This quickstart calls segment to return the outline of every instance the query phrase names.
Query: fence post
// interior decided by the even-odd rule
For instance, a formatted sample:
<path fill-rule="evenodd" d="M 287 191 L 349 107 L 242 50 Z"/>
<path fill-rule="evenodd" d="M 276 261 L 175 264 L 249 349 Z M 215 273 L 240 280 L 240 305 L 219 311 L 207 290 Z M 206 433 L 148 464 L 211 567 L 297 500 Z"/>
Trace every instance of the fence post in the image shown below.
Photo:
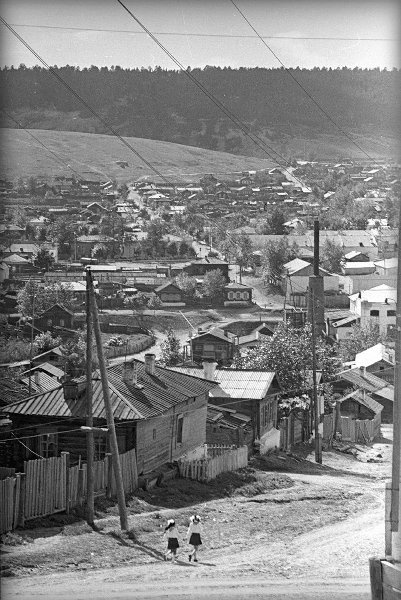
<path fill-rule="evenodd" d="M 78 471 L 78 484 L 77 497 L 78 505 L 82 506 L 84 499 L 84 470 L 81 466 Z"/>
<path fill-rule="evenodd" d="M 391 557 L 392 551 L 392 543 L 391 520 L 391 492 L 392 486 L 391 481 L 387 481 L 385 485 L 385 554 L 386 558 Z"/>
<path fill-rule="evenodd" d="M 25 504 L 26 482 L 26 473 L 20 473 L 20 489 L 19 504 L 18 515 L 17 526 L 24 527 L 25 517 Z"/>
<path fill-rule="evenodd" d="M 18 522 L 18 515 L 20 499 L 21 488 L 20 483 L 21 485 L 21 478 L 19 473 L 16 473 L 15 476 L 14 492 L 13 503 L 13 520 L 12 527 L 14 530 L 17 526 Z"/>
<path fill-rule="evenodd" d="M 70 460 L 70 456 L 69 452 L 61 452 L 61 456 L 64 458 L 65 464 L 66 485 L 65 486 L 65 498 L 66 514 L 69 514 L 70 510 Z"/>
<path fill-rule="evenodd" d="M 112 495 L 112 476 L 113 472 L 112 465 L 112 457 L 111 453 L 107 453 L 106 455 L 107 463 L 107 481 L 106 496 L 109 500 L 110 499 Z"/>
<path fill-rule="evenodd" d="M 381 561 L 379 558 L 370 558 L 369 561 L 370 578 L 371 590 L 371 600 L 383 600 L 382 572 Z"/>

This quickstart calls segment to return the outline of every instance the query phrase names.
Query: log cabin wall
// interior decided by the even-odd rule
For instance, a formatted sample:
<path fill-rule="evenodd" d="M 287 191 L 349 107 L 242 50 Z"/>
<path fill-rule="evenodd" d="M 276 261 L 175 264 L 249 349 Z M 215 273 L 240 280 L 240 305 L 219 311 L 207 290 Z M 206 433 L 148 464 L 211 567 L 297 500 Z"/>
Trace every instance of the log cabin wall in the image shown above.
<path fill-rule="evenodd" d="M 181 403 L 170 409 L 164 415 L 137 422 L 137 436 L 136 445 L 138 474 L 147 474 L 164 464 L 175 460 L 187 452 L 196 448 L 206 442 L 207 393 L 195 398 Z M 182 425 L 179 424 L 182 418 Z"/>

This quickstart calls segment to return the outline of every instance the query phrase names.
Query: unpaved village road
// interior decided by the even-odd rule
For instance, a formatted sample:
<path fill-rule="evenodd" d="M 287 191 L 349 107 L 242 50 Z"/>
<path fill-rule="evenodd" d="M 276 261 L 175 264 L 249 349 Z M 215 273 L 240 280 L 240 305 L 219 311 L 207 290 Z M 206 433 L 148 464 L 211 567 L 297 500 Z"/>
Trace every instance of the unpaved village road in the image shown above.
<path fill-rule="evenodd" d="M 197 565 L 187 562 L 186 554 L 181 554 L 177 565 L 157 560 L 151 560 L 144 564 L 79 572 L 69 572 L 4 579 L 2 589 L 5 600 L 64 600 L 193 599 L 236 599 L 261 598 L 312 600 L 368 600 L 370 596 L 368 561 L 370 556 L 382 554 L 384 545 L 384 479 L 344 476 L 298 474 L 290 473 L 299 488 L 312 494 L 317 490 L 346 490 L 361 495 L 364 499 L 357 511 L 352 511 L 345 520 L 316 528 L 296 536 L 268 541 L 255 531 L 253 545 L 243 549 L 239 546 L 228 546 L 226 551 L 205 548 Z M 266 495 L 262 494 L 255 501 L 266 502 Z M 245 509 L 238 505 L 238 511 Z"/>

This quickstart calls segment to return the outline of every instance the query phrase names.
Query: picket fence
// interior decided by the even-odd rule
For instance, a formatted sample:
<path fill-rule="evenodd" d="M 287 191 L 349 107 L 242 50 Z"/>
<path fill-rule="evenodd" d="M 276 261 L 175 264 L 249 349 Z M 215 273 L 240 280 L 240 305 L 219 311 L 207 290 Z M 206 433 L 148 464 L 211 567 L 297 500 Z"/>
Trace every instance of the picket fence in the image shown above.
<path fill-rule="evenodd" d="M 212 480 L 222 473 L 236 470 L 248 466 L 248 446 L 239 447 L 227 446 L 214 446 L 210 447 L 210 456 L 208 447 L 208 457 L 195 460 L 182 460 L 178 462 L 180 477 L 196 480 L 202 482 L 207 482 Z"/>
<path fill-rule="evenodd" d="M 340 432 L 344 441 L 358 442 L 363 443 L 370 443 L 375 437 L 380 427 L 377 419 L 369 420 L 357 420 L 347 417 L 342 416 L 340 426 L 341 427 Z"/>
<path fill-rule="evenodd" d="M 63 511 L 69 512 L 71 508 L 79 506 L 85 502 L 86 494 L 87 468 L 86 464 L 69 467 L 69 453 L 63 452 L 60 457 L 28 461 L 24 463 L 24 473 L 18 473 L 13 476 L 0 480 L 0 499 L 1 503 L 0 520 L 0 534 L 24 525 L 25 521 L 39 517 L 43 517 Z M 116 495 L 116 485 L 111 455 L 107 454 L 104 460 L 94 461 L 94 489 L 95 497 L 105 495 L 109 497 Z M 138 486 L 138 478 L 135 449 L 120 455 L 120 460 L 125 494 L 133 492 Z"/>

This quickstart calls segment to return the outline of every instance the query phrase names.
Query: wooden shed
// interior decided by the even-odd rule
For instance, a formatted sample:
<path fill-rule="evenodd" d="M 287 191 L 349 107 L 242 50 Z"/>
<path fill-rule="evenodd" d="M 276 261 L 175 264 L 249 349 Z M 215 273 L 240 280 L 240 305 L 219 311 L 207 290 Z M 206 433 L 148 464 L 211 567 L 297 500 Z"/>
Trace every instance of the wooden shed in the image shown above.
<path fill-rule="evenodd" d="M 370 443 L 380 434 L 381 414 L 384 407 L 363 391 L 359 389 L 348 394 L 339 400 L 340 404 L 340 421 L 337 425 L 337 430 L 342 434 L 342 440 L 363 443 Z"/>

